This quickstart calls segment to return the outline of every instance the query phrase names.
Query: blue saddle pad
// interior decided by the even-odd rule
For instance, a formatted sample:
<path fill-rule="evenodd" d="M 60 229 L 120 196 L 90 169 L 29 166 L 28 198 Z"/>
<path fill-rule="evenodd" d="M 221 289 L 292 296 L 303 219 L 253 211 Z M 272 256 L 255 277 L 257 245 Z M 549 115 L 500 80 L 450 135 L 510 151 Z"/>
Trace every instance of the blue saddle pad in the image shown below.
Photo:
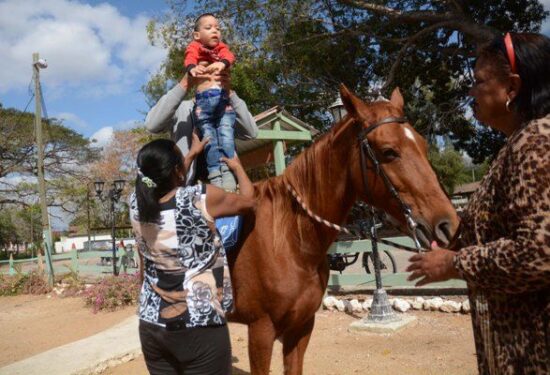
<path fill-rule="evenodd" d="M 242 216 L 230 216 L 216 219 L 215 224 L 220 234 L 223 245 L 226 250 L 231 250 L 237 244 L 238 238 L 242 225 L 243 220 Z"/>

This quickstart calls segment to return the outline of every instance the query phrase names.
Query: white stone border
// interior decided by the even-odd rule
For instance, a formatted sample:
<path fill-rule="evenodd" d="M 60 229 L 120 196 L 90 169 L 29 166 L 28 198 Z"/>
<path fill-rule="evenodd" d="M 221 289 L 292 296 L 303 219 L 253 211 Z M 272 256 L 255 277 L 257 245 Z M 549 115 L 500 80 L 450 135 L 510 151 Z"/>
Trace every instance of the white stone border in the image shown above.
<path fill-rule="evenodd" d="M 447 313 L 462 313 L 466 314 L 470 312 L 470 304 L 468 299 L 458 302 L 437 297 L 426 299 L 422 297 L 415 297 L 414 299 L 398 298 L 389 298 L 389 302 L 395 311 L 404 312 L 411 310 L 439 311 Z M 372 298 L 368 298 L 362 302 L 357 299 L 347 299 L 343 298 L 339 299 L 333 296 L 328 296 L 323 299 L 322 305 L 325 310 L 353 313 L 367 312 L 371 308 L 372 302 Z"/>

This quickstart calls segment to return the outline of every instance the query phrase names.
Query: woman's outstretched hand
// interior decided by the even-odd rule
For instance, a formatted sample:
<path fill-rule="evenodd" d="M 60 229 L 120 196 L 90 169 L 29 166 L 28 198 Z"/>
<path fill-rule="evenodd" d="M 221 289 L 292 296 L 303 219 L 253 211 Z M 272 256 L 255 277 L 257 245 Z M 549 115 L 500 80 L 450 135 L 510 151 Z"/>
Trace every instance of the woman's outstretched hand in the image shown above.
<path fill-rule="evenodd" d="M 411 263 L 406 270 L 408 272 L 412 272 L 408 279 L 410 281 L 421 279 L 414 285 L 419 286 L 425 285 L 429 283 L 445 281 L 454 278 L 461 278 L 454 266 L 454 257 L 457 253 L 451 250 L 440 248 L 434 240 L 431 245 L 431 251 L 413 255 L 409 260 Z"/>
<path fill-rule="evenodd" d="M 234 173 L 237 169 L 242 168 L 243 168 L 239 158 L 238 157 L 238 156 L 235 152 L 233 158 L 222 157 L 221 156 L 220 161 L 226 163 L 230 170 L 231 169 Z"/>
<path fill-rule="evenodd" d="M 204 149 L 206 145 L 210 141 L 210 137 L 204 137 L 201 141 L 196 131 L 193 131 L 192 135 L 192 139 L 191 146 L 189 152 L 190 153 L 194 156 L 196 156 L 200 154 Z"/>

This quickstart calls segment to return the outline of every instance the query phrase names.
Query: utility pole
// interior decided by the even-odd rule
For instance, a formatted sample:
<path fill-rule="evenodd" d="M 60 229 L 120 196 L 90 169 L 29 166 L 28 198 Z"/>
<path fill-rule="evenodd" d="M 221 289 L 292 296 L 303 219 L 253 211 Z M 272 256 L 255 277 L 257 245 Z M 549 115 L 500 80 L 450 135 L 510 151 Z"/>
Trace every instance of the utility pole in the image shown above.
<path fill-rule="evenodd" d="M 51 287 L 54 283 L 54 270 L 51 256 L 52 250 L 52 238 L 46 199 L 46 187 L 44 175 L 44 152 L 42 136 L 42 124 L 41 120 L 42 116 L 41 100 L 40 79 L 39 73 L 41 68 L 48 67 L 44 60 L 39 60 L 39 53 L 33 53 L 33 74 L 35 89 L 35 128 L 37 148 L 37 166 L 39 191 L 42 219 L 42 227 L 44 246 L 44 250 L 49 273 L 48 281 Z"/>

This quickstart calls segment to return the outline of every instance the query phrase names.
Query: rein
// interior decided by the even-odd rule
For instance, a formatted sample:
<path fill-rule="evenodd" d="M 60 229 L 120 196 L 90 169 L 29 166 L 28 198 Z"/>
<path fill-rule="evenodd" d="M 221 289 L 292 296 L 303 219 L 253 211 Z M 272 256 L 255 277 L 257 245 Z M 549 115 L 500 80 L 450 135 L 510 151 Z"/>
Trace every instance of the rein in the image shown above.
<path fill-rule="evenodd" d="M 393 198 L 397 200 L 406 219 L 407 225 L 415 244 L 415 248 L 398 244 L 389 240 L 379 239 L 376 235 L 376 223 L 374 219 L 374 210 L 371 205 L 372 220 L 370 220 L 370 233 L 371 241 L 385 244 L 400 249 L 408 251 L 419 252 L 423 251 L 418 240 L 416 232 L 417 228 L 417 224 L 413 218 L 411 208 L 400 198 L 399 194 L 382 168 L 373 151 L 368 141 L 367 135 L 382 125 L 394 123 L 403 124 L 409 121 L 404 117 L 387 117 L 372 125 L 363 129 L 359 135 L 359 139 L 361 159 L 361 169 L 363 178 L 363 182 L 368 199 L 372 202 L 372 196 L 368 188 L 366 156 L 370 159 L 374 167 L 376 174 L 382 178 L 385 185 L 389 191 Z M 316 221 L 340 232 L 355 236 L 359 238 L 364 238 L 361 233 L 330 222 L 319 216 L 309 209 L 305 203 L 289 183 L 285 182 L 287 189 L 302 208 L 310 217 Z"/>
<path fill-rule="evenodd" d="M 328 227 L 347 234 L 353 236 L 357 237 L 357 239 L 361 239 L 365 237 L 361 232 L 351 229 L 339 225 L 326 220 L 317 215 L 310 210 L 290 184 L 285 183 L 287 189 L 292 195 L 295 199 L 300 205 L 303 210 L 313 219 L 318 222 Z M 403 250 L 415 252 L 419 252 L 419 249 L 396 243 L 388 240 L 377 238 L 375 241 L 381 243 Z"/>

